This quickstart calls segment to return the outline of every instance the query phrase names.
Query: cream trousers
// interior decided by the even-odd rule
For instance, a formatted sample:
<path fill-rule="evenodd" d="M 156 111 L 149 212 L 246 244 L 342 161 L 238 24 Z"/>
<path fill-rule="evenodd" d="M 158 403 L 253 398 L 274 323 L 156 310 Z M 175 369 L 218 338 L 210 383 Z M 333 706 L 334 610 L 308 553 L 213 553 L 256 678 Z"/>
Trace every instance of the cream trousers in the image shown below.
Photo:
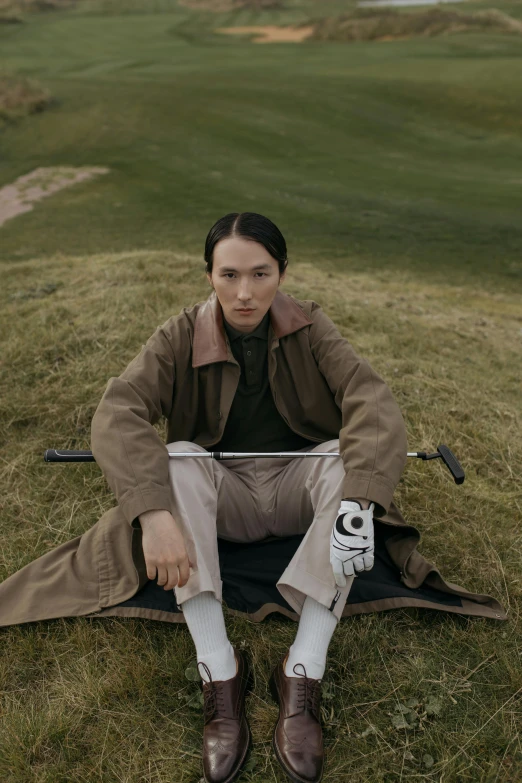
<path fill-rule="evenodd" d="M 337 587 L 330 562 L 330 535 L 342 498 L 342 487 L 345 474 L 341 456 L 309 458 L 252 458 L 221 460 L 209 458 L 174 457 L 169 460 L 169 471 L 174 500 L 174 517 L 181 527 L 189 553 L 196 557 L 196 567 L 183 587 L 174 589 L 178 605 L 203 591 L 212 591 L 218 600 L 222 601 L 222 582 L 220 574 L 217 537 L 236 542 L 255 542 L 270 536 L 284 537 L 304 533 L 304 538 L 277 583 L 278 590 L 290 606 L 300 615 L 307 594 L 329 609 L 336 598 L 332 611 L 337 618 L 341 616 L 354 578 L 348 578 L 345 588 Z M 335 439 L 301 449 L 296 452 L 339 452 L 339 440 Z M 178 441 L 167 444 L 169 451 L 188 452 L 206 452 L 204 448 L 190 441 Z"/>

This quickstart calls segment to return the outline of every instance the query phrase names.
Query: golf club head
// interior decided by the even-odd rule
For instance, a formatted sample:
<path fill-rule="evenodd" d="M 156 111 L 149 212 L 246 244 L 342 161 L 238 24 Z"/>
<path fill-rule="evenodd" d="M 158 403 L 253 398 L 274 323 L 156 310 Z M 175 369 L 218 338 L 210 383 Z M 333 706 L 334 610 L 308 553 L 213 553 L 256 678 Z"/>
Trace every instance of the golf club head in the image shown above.
<path fill-rule="evenodd" d="M 450 449 L 445 445 L 439 445 L 437 450 L 446 465 L 450 471 L 454 479 L 456 484 L 461 484 L 464 482 L 465 476 L 464 470 Z"/>

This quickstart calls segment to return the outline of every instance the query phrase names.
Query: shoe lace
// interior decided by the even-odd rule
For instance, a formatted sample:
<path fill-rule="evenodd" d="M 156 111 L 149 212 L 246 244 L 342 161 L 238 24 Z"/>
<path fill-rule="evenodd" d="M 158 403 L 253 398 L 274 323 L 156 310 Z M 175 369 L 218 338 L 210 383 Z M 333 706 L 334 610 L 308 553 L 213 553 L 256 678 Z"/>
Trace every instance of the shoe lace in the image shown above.
<path fill-rule="evenodd" d="M 294 673 L 299 677 L 297 684 L 298 689 L 297 696 L 297 704 L 298 708 L 306 709 L 310 711 L 319 722 L 320 718 L 321 679 L 308 678 L 306 674 L 306 669 L 302 663 L 296 663 L 293 668 Z M 297 666 L 301 666 L 303 670 L 304 675 L 296 671 Z"/>
<path fill-rule="evenodd" d="M 223 686 L 221 681 L 213 681 L 209 668 L 204 662 L 198 662 L 198 671 L 201 664 L 204 668 L 209 681 L 202 686 L 204 701 L 204 719 L 205 723 L 211 719 L 217 711 L 224 710 L 224 699 Z"/>

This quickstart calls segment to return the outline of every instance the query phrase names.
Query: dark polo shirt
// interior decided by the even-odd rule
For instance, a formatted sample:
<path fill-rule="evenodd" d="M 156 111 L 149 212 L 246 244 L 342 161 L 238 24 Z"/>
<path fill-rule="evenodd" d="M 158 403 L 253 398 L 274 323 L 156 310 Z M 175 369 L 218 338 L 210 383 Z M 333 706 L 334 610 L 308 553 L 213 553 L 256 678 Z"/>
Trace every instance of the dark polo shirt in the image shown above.
<path fill-rule="evenodd" d="M 257 451 L 261 452 L 284 451 L 295 451 L 309 445 L 314 446 L 318 443 L 303 437 L 293 431 L 286 423 L 278 411 L 273 400 L 268 377 L 268 332 L 270 315 L 268 311 L 262 321 L 252 332 L 246 333 L 235 329 L 223 318 L 224 326 L 229 339 L 233 355 L 240 365 L 241 373 L 237 390 L 234 398 L 221 441 L 211 447 L 211 451 Z"/>

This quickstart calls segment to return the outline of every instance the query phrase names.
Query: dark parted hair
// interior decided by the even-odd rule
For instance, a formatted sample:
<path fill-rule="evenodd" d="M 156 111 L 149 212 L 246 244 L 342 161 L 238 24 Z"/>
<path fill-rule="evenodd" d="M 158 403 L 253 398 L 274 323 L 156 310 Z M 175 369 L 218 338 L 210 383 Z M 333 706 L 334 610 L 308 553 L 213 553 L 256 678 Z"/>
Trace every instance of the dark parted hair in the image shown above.
<path fill-rule="evenodd" d="M 268 218 L 260 214 L 252 212 L 243 212 L 241 213 L 229 213 L 218 220 L 211 228 L 206 239 L 204 257 L 206 264 L 206 272 L 212 274 L 213 258 L 213 253 L 216 243 L 225 238 L 238 236 L 252 240 L 262 244 L 269 253 L 279 264 L 279 273 L 283 274 L 288 263 L 286 242 L 282 234 L 275 224 Z"/>

